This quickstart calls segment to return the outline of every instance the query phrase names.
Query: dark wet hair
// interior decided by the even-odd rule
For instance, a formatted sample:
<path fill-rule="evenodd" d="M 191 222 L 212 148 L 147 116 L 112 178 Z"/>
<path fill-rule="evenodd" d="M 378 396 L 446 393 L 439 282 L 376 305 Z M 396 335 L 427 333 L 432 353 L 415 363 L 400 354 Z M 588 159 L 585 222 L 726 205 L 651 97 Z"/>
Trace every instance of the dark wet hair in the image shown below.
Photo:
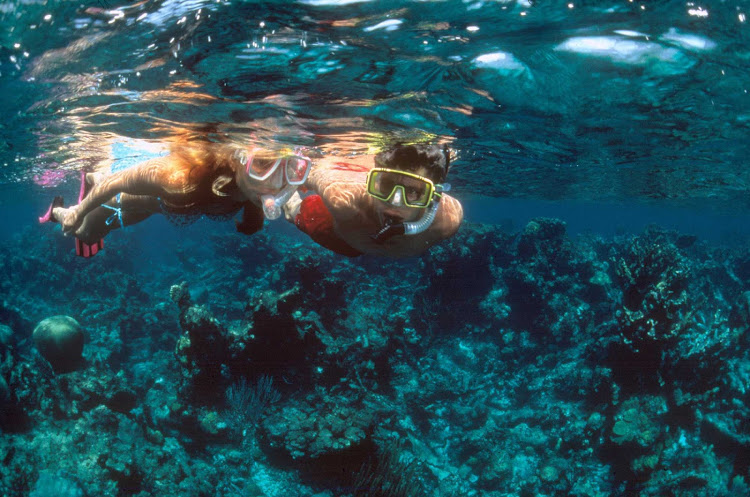
<path fill-rule="evenodd" d="M 398 145 L 375 156 L 375 164 L 379 167 L 394 169 L 411 172 L 416 172 L 422 168 L 426 169 L 426 176 L 435 183 L 442 183 L 447 175 L 450 165 L 450 151 L 447 145 L 442 146 L 431 144 L 415 144 L 411 145 Z"/>

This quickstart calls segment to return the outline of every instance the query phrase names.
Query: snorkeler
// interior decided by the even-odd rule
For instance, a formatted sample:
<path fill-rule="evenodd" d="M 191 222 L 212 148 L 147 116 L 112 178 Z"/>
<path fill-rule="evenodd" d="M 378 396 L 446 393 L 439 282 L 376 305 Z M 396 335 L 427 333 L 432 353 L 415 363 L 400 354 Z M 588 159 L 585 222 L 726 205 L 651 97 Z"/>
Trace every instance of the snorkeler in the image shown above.
<path fill-rule="evenodd" d="M 284 207 L 287 218 L 319 244 L 339 254 L 354 257 L 365 253 L 393 257 L 406 257 L 420 254 L 433 245 L 454 235 L 462 222 L 463 212 L 460 202 L 445 193 L 450 187 L 444 181 L 450 166 L 450 151 L 446 146 L 419 144 L 398 146 L 374 156 L 364 156 L 352 159 L 330 157 L 317 161 L 305 185 L 314 193 L 303 198 L 296 194 Z"/>
<path fill-rule="evenodd" d="M 110 231 L 137 223 L 156 213 L 162 213 L 176 223 L 203 215 L 223 217 L 231 217 L 243 210 L 241 221 L 236 221 L 237 231 L 250 235 L 261 229 L 265 218 L 275 219 L 281 216 L 283 205 L 305 181 L 310 171 L 311 160 L 297 153 L 275 154 L 255 148 L 249 149 L 224 144 L 196 143 L 173 145 L 169 155 L 149 160 L 124 170 L 109 174 L 96 173 L 82 174 L 80 194 L 77 205 L 65 208 L 62 197 L 56 197 L 48 210 L 38 221 L 60 223 L 64 232 L 76 236 L 76 254 L 89 258 L 103 248 L 103 239 Z"/>

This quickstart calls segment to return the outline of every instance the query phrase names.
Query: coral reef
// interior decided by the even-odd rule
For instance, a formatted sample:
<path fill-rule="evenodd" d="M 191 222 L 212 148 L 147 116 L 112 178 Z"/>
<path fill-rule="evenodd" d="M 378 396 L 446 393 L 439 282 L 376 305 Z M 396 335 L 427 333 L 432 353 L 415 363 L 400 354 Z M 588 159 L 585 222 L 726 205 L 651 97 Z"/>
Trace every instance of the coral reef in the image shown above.
<path fill-rule="evenodd" d="M 750 478 L 750 387 L 750 250 L 712 246 L 694 238 L 652 227 L 641 234 L 605 239 L 595 235 L 569 237 L 563 221 L 535 218 L 517 234 L 467 222 L 455 237 L 417 258 L 389 262 L 369 257 L 342 259 L 290 235 L 261 232 L 251 237 L 207 236 L 199 225 L 188 227 L 201 235 L 177 241 L 158 270 L 138 265 L 138 247 L 128 233 L 113 233 L 109 249 L 88 262 L 75 258 L 56 236 L 32 245 L 33 230 L 0 246 L 0 428 L 0 495 L 214 496 L 374 496 L 441 495 L 498 497 L 512 495 L 746 495 Z M 33 346 L 33 324 L 52 314 L 70 316 L 86 325 L 81 361 L 74 370 L 59 368 Z M 86 291 L 85 281 L 102 282 L 97 292 Z M 43 273 L 48 288 L 32 283 Z"/>

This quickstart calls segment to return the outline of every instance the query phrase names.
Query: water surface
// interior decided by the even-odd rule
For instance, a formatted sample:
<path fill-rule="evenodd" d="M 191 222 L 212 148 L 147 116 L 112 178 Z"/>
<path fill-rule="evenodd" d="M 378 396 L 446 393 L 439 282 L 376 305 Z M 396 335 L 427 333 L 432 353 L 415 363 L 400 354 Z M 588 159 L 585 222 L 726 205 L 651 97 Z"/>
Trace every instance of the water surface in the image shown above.
<path fill-rule="evenodd" d="M 740 2 L 544 2 L 478 1 L 449 2 L 333 1 L 287 2 L 161 2 L 72 4 L 6 3 L 1 7 L 2 76 L 4 116 L 1 181 L 29 188 L 50 170 L 68 174 L 103 159 L 110 153 L 102 143 L 127 138 L 155 140 L 199 134 L 235 140 L 306 145 L 328 151 L 367 152 L 397 140 L 450 140 L 458 156 L 451 177 L 457 192 L 503 198 L 649 201 L 698 207 L 715 204 L 746 210 L 749 109 L 746 6 Z"/>

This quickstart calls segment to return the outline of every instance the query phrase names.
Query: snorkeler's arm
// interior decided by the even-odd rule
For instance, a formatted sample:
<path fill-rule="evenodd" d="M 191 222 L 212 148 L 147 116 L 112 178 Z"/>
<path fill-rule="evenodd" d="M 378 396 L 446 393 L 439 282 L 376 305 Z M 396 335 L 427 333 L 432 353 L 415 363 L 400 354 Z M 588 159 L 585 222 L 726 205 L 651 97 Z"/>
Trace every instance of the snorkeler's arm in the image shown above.
<path fill-rule="evenodd" d="M 240 221 L 235 221 L 237 231 L 247 235 L 251 235 L 262 229 L 264 222 L 264 214 L 261 208 L 253 203 L 249 201 L 243 204 L 243 213 Z"/>
<path fill-rule="evenodd" d="M 365 174 L 361 172 L 344 171 L 330 168 L 313 168 L 307 180 L 306 185 L 309 189 L 320 196 L 328 209 L 337 221 L 348 220 L 360 214 L 366 195 Z"/>
<path fill-rule="evenodd" d="M 301 200 L 292 221 L 300 231 L 304 232 L 314 241 L 320 245 L 336 253 L 350 257 L 356 257 L 363 254 L 348 244 L 336 231 L 334 217 L 324 203 L 320 195 L 315 194 L 307 196 Z M 294 211 L 290 211 L 286 214 L 290 216 Z"/>
<path fill-rule="evenodd" d="M 186 193 L 190 190 L 188 176 L 190 168 L 181 166 L 179 159 L 173 156 L 168 156 L 150 160 L 126 170 L 102 177 L 98 183 L 94 185 L 87 195 L 78 205 L 71 209 L 62 221 L 63 231 L 67 233 L 74 232 L 81 224 L 86 215 L 94 209 L 107 202 L 120 193 L 158 197 L 167 194 Z"/>

